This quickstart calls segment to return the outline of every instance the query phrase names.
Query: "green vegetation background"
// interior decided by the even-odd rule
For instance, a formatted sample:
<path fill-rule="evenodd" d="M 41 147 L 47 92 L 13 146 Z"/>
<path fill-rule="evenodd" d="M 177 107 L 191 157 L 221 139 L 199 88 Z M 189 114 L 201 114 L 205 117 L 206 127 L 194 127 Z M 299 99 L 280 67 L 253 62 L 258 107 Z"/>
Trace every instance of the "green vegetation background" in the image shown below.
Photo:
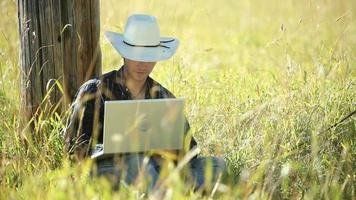
<path fill-rule="evenodd" d="M 128 15 L 134 13 L 148 13 L 157 16 L 162 35 L 179 37 L 181 43 L 178 52 L 171 60 L 159 63 L 156 67 L 152 76 L 176 94 L 187 99 L 186 113 L 192 125 L 192 131 L 205 155 L 223 156 L 228 163 L 232 181 L 227 187 L 221 186 L 207 196 L 228 199 L 250 198 L 255 199 L 300 199 L 356 199 L 356 116 L 351 117 L 329 130 L 325 130 L 356 109 L 356 0 L 303 0 L 299 1 L 227 0 L 124 1 L 101 1 L 101 29 L 122 32 Z M 81 199 L 140 198 L 136 188 L 128 188 L 112 194 L 106 180 L 92 180 L 87 177 L 90 161 L 80 166 L 71 166 L 64 156 L 60 130 L 64 127 L 65 116 L 43 114 L 33 133 L 23 134 L 18 132 L 20 86 L 19 42 L 17 14 L 17 0 L 1 0 L 0 5 L 0 145 L 0 199 Z M 166 199 L 199 198 L 198 194 L 192 193 L 174 174 L 167 186 Z M 103 72 L 117 69 L 122 63 L 121 58 L 102 35 Z"/>

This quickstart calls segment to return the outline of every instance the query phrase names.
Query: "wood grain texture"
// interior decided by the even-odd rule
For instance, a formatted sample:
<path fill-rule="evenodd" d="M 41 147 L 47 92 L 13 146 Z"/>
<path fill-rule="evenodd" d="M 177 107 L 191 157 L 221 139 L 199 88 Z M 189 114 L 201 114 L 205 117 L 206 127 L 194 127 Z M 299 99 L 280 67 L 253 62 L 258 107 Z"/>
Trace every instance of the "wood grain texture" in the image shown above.
<path fill-rule="evenodd" d="M 71 102 L 77 90 L 83 82 L 93 77 L 101 74 L 101 56 L 99 43 L 100 29 L 100 15 L 99 0 L 38 0 L 34 1 L 18 0 L 18 12 L 20 40 L 21 88 L 21 110 L 26 120 L 22 120 L 22 123 L 29 120 L 32 116 L 36 116 L 37 111 L 42 111 L 49 108 L 49 112 L 54 110 L 50 108 L 56 108 L 56 111 L 61 112 L 65 110 Z M 57 80 L 63 87 L 63 94 L 56 85 Z M 48 95 L 48 100 L 44 100 Z"/>

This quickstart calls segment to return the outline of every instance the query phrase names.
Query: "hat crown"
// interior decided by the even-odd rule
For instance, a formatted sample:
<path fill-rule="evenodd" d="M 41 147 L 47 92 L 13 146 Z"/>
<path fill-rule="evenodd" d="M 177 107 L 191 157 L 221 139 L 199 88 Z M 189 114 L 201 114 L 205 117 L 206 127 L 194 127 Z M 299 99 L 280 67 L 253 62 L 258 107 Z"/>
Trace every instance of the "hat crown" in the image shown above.
<path fill-rule="evenodd" d="M 154 16 L 139 14 L 134 14 L 136 15 L 131 15 L 128 19 L 125 27 L 124 36 L 124 41 L 133 45 L 158 45 L 160 42 L 160 33 L 159 29 L 158 24 L 155 17 Z"/>

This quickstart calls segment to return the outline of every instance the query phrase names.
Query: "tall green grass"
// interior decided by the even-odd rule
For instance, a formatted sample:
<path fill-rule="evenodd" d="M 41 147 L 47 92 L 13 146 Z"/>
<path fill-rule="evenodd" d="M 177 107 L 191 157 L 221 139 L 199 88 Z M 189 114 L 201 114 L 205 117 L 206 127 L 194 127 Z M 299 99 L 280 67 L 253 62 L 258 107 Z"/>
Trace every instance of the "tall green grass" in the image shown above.
<path fill-rule="evenodd" d="M 101 31 L 110 30 L 122 32 L 127 16 L 132 13 L 148 13 L 157 16 L 161 29 L 161 34 L 176 36 L 181 42 L 178 52 L 171 60 L 158 63 L 152 76 L 175 94 L 187 98 L 186 114 L 192 126 L 192 131 L 202 150 L 202 155 L 216 155 L 225 157 L 232 179 L 226 187 L 221 186 L 206 196 L 228 199 L 250 198 L 255 199 L 356 199 L 356 193 L 356 124 L 355 115 L 338 124 L 342 118 L 356 109 L 356 2 L 351 0 L 281 1 L 244 0 L 200 1 L 101 1 Z M 71 165 L 63 152 L 61 133 L 67 115 L 51 115 L 43 112 L 32 134 L 18 132 L 19 104 L 19 78 L 20 68 L 18 59 L 19 47 L 16 1 L 1 1 L 0 42 L 0 76 L 0 199 L 85 199 L 109 198 L 135 199 L 141 197 L 140 188 L 131 187 L 112 193 L 106 179 L 89 179 L 90 160 L 79 165 Z M 186 188 L 173 169 L 164 199 L 199 199 L 199 195 Z M 119 68 L 123 62 L 106 40 L 102 37 L 103 68 L 104 72 Z"/>

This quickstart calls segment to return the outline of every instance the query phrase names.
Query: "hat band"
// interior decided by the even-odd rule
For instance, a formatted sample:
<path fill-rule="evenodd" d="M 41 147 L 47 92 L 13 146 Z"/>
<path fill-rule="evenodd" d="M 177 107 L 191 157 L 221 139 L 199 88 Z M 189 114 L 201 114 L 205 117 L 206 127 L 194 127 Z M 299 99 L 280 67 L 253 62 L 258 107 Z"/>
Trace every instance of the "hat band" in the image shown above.
<path fill-rule="evenodd" d="M 174 41 L 174 39 L 166 41 L 159 41 L 161 42 L 157 45 L 137 45 L 131 44 L 125 41 L 122 42 L 125 43 L 127 45 L 134 47 L 150 47 L 148 48 L 155 47 L 159 47 L 170 48 L 170 47 L 160 44 L 162 43 L 166 43 Z"/>

